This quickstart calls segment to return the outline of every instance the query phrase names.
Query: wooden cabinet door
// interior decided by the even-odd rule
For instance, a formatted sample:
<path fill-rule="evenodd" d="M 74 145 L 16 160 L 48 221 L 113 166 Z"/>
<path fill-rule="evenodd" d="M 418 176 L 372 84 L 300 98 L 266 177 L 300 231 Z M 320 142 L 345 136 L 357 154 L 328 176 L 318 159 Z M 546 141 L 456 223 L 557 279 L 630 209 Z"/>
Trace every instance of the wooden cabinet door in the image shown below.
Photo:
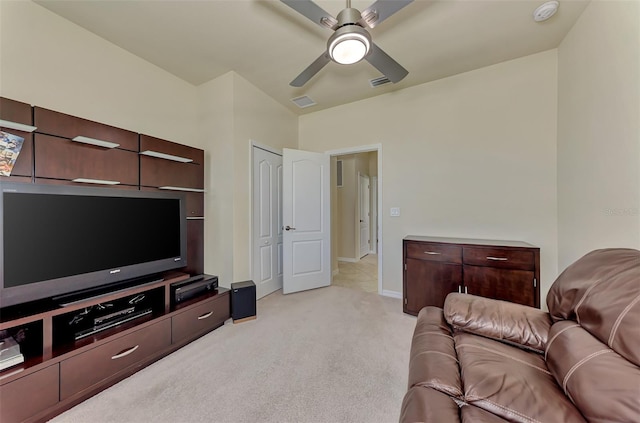
<path fill-rule="evenodd" d="M 420 260 L 407 258 L 405 262 L 406 269 L 404 277 L 405 291 L 404 293 L 405 297 L 404 312 L 415 315 L 425 306 L 430 306 L 443 307 L 446 296 L 451 292 L 457 292 L 459 287 L 462 283 L 462 267 L 457 264 L 453 264 L 434 261 Z"/>
<path fill-rule="evenodd" d="M 59 399 L 59 366 L 56 364 L 16 380 L 4 385 L 0 386 L 0 421 L 5 422 L 21 422 L 48 408 L 58 403 Z"/>
<path fill-rule="evenodd" d="M 501 300 L 508 301 L 525 305 L 535 307 L 534 271 L 530 271 L 513 269 L 502 269 L 491 267 L 487 267 L 464 265 L 464 284 L 466 293 Z"/>
<path fill-rule="evenodd" d="M 204 274 L 204 219 L 197 219 L 193 220 L 189 219 L 187 222 L 187 265 L 185 272 L 193 275 Z"/>

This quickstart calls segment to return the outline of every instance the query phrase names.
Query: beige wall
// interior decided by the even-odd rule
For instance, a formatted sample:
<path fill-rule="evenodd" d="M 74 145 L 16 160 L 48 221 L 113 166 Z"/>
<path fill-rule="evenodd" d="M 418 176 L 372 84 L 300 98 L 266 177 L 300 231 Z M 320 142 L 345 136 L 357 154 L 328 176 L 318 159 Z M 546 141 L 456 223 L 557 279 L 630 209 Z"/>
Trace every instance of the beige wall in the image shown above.
<path fill-rule="evenodd" d="M 355 198 L 357 194 L 356 177 L 356 164 L 355 155 L 348 155 L 340 157 L 343 163 L 342 167 L 343 171 L 343 186 L 338 188 L 337 193 L 338 205 L 337 209 L 338 213 L 336 217 L 338 221 L 338 257 L 343 259 L 356 260 L 355 249 L 355 233 L 354 220 L 356 216 L 356 205 Z"/>
<path fill-rule="evenodd" d="M 201 148 L 205 149 L 205 218 L 205 272 L 219 276 L 220 285 L 228 287 L 233 280 L 233 244 L 234 236 L 232 223 L 234 218 L 233 161 L 229 158 L 233 157 L 234 118 L 233 109 L 234 94 L 233 89 L 233 73 L 229 73 L 198 87 L 199 103 L 199 125 L 202 143 Z"/>
<path fill-rule="evenodd" d="M 302 116 L 299 125 L 299 148 L 308 150 L 324 151 L 382 143 L 382 179 L 383 291 L 402 292 L 402 238 L 409 234 L 523 240 L 541 247 L 543 299 L 557 271 L 556 133 L 557 63 L 556 50 L 552 50 L 366 100 Z M 326 137 L 322 130 L 327 127 L 341 128 L 333 137 Z M 389 207 L 401 207 L 401 217 L 389 217 Z"/>
<path fill-rule="evenodd" d="M 198 87 L 203 145 L 207 152 L 208 171 L 206 175 L 208 189 L 205 228 L 205 272 L 219 276 L 220 284 L 227 287 L 233 282 L 251 279 L 251 230 L 252 220 L 251 177 L 252 166 L 251 145 L 252 140 L 277 149 L 297 147 L 297 117 L 233 71 L 222 76 Z"/>
<path fill-rule="evenodd" d="M 47 10 L 31 1 L 0 1 L 0 95 L 5 97 L 158 137 L 189 145 L 198 145 L 196 124 L 197 96 L 195 87 Z"/>
<path fill-rule="evenodd" d="M 290 148 L 297 148 L 297 141 L 298 120 L 297 116 L 234 72 L 234 101 L 233 105 L 234 125 L 234 159 L 234 179 L 232 187 L 234 192 L 233 213 L 233 227 L 234 231 L 233 242 L 233 281 L 239 281 L 251 279 L 251 227 L 252 223 L 251 182 L 252 159 L 251 152 L 251 140 L 277 149 Z"/>
<path fill-rule="evenodd" d="M 583 255 L 593 249 L 609 247 L 640 247 L 640 1 L 592 1 L 558 48 L 559 121 L 558 126 L 558 167 L 559 271 Z"/>

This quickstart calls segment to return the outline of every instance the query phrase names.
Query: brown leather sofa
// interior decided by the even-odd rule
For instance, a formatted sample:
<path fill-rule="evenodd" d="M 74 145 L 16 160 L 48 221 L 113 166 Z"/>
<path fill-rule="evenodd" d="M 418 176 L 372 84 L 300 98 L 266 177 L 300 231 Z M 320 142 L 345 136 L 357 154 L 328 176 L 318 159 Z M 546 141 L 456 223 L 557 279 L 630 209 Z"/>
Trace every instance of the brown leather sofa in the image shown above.
<path fill-rule="evenodd" d="M 419 314 L 411 346 L 408 391 L 403 400 L 400 422 L 475 423 L 521 422 L 561 423 L 584 422 L 640 422 L 640 251 L 629 249 L 605 249 L 591 252 L 570 266 L 557 278 L 547 296 L 548 313 L 521 305 L 469 295 L 454 293 L 447 297 L 443 308 L 425 307 Z"/>

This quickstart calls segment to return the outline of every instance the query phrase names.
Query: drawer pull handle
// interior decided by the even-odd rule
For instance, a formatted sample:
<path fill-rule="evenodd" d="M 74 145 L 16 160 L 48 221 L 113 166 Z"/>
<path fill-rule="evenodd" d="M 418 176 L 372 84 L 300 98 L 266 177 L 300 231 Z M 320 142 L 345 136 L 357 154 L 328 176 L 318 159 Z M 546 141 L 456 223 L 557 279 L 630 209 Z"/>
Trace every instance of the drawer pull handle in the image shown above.
<path fill-rule="evenodd" d="M 85 178 L 76 178 L 72 180 L 73 182 L 82 183 L 94 184 L 105 185 L 117 185 L 121 183 L 119 181 L 105 180 L 104 180 Z"/>
<path fill-rule="evenodd" d="M 500 261 L 506 261 L 509 259 L 507 258 L 501 257 L 497 257 L 487 256 L 486 258 L 487 260 Z"/>
<path fill-rule="evenodd" d="M 183 157 L 164 153 L 159 152 L 151 150 L 146 150 L 139 153 L 140 155 L 144 155 L 162 159 L 174 161 L 184 163 L 188 163 L 193 162 L 193 159 Z"/>
<path fill-rule="evenodd" d="M 423 253 L 430 255 L 439 255 L 442 253 L 430 251 L 426 251 Z"/>
<path fill-rule="evenodd" d="M 92 145 L 102 147 L 109 149 L 118 148 L 120 144 L 102 140 L 83 136 L 77 136 L 71 141 Z"/>
<path fill-rule="evenodd" d="M 34 132 L 37 128 L 37 127 L 29 125 L 19 123 L 11 121 L 3 120 L 0 119 L 0 127 L 26 132 Z"/>
<path fill-rule="evenodd" d="M 115 360 L 129 355 L 135 351 L 139 348 L 139 345 L 135 345 L 137 346 L 132 347 L 117 354 L 111 357 L 112 360 Z"/>
<path fill-rule="evenodd" d="M 211 311 L 202 315 L 197 318 L 199 320 L 203 320 L 211 316 L 212 314 L 213 316 L 213 311 Z"/>

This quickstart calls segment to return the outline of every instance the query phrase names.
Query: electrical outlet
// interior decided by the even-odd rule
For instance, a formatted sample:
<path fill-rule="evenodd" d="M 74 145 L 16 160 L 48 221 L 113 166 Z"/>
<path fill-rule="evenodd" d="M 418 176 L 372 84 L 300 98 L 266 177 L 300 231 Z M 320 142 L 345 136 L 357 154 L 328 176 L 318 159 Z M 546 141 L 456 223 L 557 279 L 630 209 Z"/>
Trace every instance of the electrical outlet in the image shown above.
<path fill-rule="evenodd" d="M 392 207 L 390 210 L 390 216 L 393 217 L 399 217 L 400 215 L 400 208 L 398 207 Z"/>

